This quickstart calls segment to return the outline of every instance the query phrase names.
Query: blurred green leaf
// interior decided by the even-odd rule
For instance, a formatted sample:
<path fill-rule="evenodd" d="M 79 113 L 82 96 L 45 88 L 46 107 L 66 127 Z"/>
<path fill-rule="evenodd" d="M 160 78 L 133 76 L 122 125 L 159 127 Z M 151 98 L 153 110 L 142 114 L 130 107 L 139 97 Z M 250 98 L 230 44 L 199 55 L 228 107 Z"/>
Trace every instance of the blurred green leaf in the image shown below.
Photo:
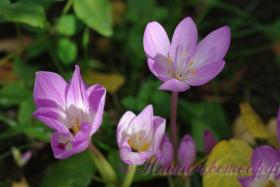
<path fill-rule="evenodd" d="M 20 79 L 24 81 L 25 84 L 31 87 L 32 86 L 33 86 L 34 81 L 35 73 L 38 69 L 34 66 L 29 65 L 27 62 L 23 61 L 18 57 L 14 59 L 14 69 L 15 73 Z"/>
<path fill-rule="evenodd" d="M 59 34 L 67 36 L 71 36 L 75 34 L 76 32 L 76 20 L 75 16 L 71 14 L 66 14 L 68 15 L 62 15 L 58 20 L 56 24 L 56 29 Z"/>
<path fill-rule="evenodd" d="M 221 105 L 217 103 L 213 102 L 196 102 L 198 103 L 192 102 L 187 102 L 180 100 L 179 105 L 179 116 L 187 122 L 191 124 L 192 128 L 196 124 L 192 124 L 192 120 L 195 119 L 202 119 L 209 127 L 211 129 L 217 133 L 220 137 L 228 137 L 230 132 L 225 113 Z"/>
<path fill-rule="evenodd" d="M 89 34 L 89 30 L 90 29 L 86 28 L 83 33 L 82 44 L 83 48 L 87 49 L 86 48 L 88 47 L 90 38 Z"/>
<path fill-rule="evenodd" d="M 11 4 L 10 3 L 10 1 L 8 0 L 1 0 L 0 2 L 0 6 L 7 5 Z"/>
<path fill-rule="evenodd" d="M 19 104 L 22 102 L 28 93 L 32 94 L 24 87 L 24 86 L 23 82 L 19 82 L 21 81 L 18 82 L 4 85 L 0 91 L 0 106 L 8 107 L 11 106 Z"/>
<path fill-rule="evenodd" d="M 34 58 L 40 55 L 44 52 L 47 51 L 49 43 L 49 38 L 47 37 L 43 37 L 41 38 L 36 38 L 27 49 L 27 60 L 31 59 L 29 58 Z"/>
<path fill-rule="evenodd" d="M 38 0 L 40 1 L 36 0 L 18 0 L 18 2 L 28 3 L 40 5 L 44 7 L 46 9 L 50 6 L 56 1 L 52 0 Z"/>
<path fill-rule="evenodd" d="M 70 40 L 66 38 L 65 38 L 58 40 L 57 49 L 57 54 L 59 58 L 63 63 L 68 64 L 72 63 L 76 58 L 77 56 L 77 47 L 75 43 Z"/>
<path fill-rule="evenodd" d="M 85 187 L 89 186 L 90 183 L 95 172 L 95 168 L 92 161 L 90 153 L 88 151 L 84 151 L 84 152 L 73 156 L 65 160 L 62 160 L 51 166 L 49 168 L 40 186 L 43 187 Z"/>
<path fill-rule="evenodd" d="M 47 126 L 36 119 L 36 121 L 32 123 L 27 124 L 23 126 L 20 126 L 16 129 L 20 132 L 23 133 L 28 137 L 30 137 L 38 139 L 45 142 L 49 142 L 50 141 L 51 133 L 51 129 L 47 127 L 45 127 Z"/>
<path fill-rule="evenodd" d="M 30 26 L 40 28 L 44 28 L 46 25 L 46 20 L 44 11 L 43 7 L 37 4 L 20 2 L 16 3 L 8 4 L 0 6 L 0 20 L 4 21 L 20 23 L 26 24 Z"/>
<path fill-rule="evenodd" d="M 110 1 L 106 0 L 77 0 L 75 1 L 74 2 L 74 11 L 78 18 L 82 20 L 86 25 L 95 30 L 99 33 L 107 37 L 111 36 L 113 32 L 112 29 L 112 9 Z"/>
<path fill-rule="evenodd" d="M 18 116 L 18 121 L 20 125 L 30 124 L 32 119 L 32 114 L 35 110 L 35 107 L 33 102 L 32 97 L 27 97 L 26 99 L 21 102 L 19 109 L 18 115 L 17 118 Z"/>
<path fill-rule="evenodd" d="M 153 103 L 154 108 L 155 112 L 154 113 L 161 116 L 168 116 L 170 112 L 169 113 L 170 100 L 170 96 L 166 93 L 159 90 L 158 89 L 158 88 L 160 84 L 158 81 L 152 80 L 145 80 L 139 89 L 139 91 L 136 97 L 132 96 L 128 96 L 124 98 L 121 102 L 127 109 L 132 110 L 137 112 L 141 111 L 144 107 L 150 103 Z"/>

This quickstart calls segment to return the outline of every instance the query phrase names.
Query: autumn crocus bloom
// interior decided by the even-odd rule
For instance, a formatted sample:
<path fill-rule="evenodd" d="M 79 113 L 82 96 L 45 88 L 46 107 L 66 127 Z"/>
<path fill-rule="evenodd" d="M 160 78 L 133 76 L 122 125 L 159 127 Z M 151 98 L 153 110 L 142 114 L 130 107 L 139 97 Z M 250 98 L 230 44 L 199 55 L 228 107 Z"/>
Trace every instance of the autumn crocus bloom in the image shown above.
<path fill-rule="evenodd" d="M 164 29 L 158 22 L 150 22 L 146 27 L 143 42 L 149 68 L 154 75 L 163 82 L 159 89 L 176 92 L 182 92 L 186 90 L 191 86 L 198 86 L 206 83 L 215 77 L 223 68 L 225 63 L 223 59 L 229 47 L 230 41 L 230 31 L 229 27 L 225 26 L 213 31 L 197 44 L 197 28 L 191 17 L 187 17 L 180 22 L 176 28 L 172 38 L 171 44 Z"/>
<path fill-rule="evenodd" d="M 46 125 L 54 130 L 51 139 L 51 145 L 55 157 L 59 159 L 64 159 L 72 155 L 84 151 L 88 146 L 92 136 L 98 129 L 101 125 L 104 107 L 106 91 L 102 86 L 96 84 L 86 89 L 80 74 L 80 70 L 77 65 L 71 80 L 68 84 L 59 74 L 41 71 L 36 73 L 36 76 L 33 95 L 36 106 L 36 111 L 34 112 L 34 116 Z"/>
<path fill-rule="evenodd" d="M 152 105 L 147 105 L 140 114 L 136 116 L 134 113 L 129 111 L 124 114 L 120 120 L 117 129 L 117 141 L 119 148 L 120 156 L 123 161 L 129 165 L 142 165 L 146 161 L 156 154 L 159 147 L 164 134 L 166 124 L 165 119 L 158 116 L 153 116 L 153 109 Z"/>
<path fill-rule="evenodd" d="M 252 176 L 240 178 L 239 180 L 243 187 L 276 187 L 280 186 L 280 150 L 276 150 L 268 145 L 264 145 L 256 148 L 255 149 L 251 158 L 252 174 Z M 280 143 L 280 110 L 279 108 L 277 124 L 278 143 Z"/>
<path fill-rule="evenodd" d="M 160 146 L 156 154 L 156 159 L 159 165 L 163 166 L 167 166 L 172 162 L 173 158 L 173 146 L 170 141 L 166 133 L 162 139 Z"/>
<path fill-rule="evenodd" d="M 181 167 L 188 170 L 190 167 L 194 162 L 196 158 L 196 152 L 197 152 L 195 144 L 191 136 L 187 134 L 187 135 L 184 136 L 179 146 L 178 155 L 178 161 Z"/>

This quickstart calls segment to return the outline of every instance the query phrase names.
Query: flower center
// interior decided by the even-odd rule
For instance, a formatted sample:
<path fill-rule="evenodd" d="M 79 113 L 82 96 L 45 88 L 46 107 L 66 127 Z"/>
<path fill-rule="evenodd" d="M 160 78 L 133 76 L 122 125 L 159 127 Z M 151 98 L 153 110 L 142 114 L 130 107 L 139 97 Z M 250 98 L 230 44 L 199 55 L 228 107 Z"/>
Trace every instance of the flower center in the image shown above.
<path fill-rule="evenodd" d="M 151 144 L 151 141 L 148 141 L 147 138 L 144 137 L 143 133 L 136 133 L 134 134 L 128 139 L 128 143 L 131 147 L 133 152 L 144 152 L 148 150 Z"/>
<path fill-rule="evenodd" d="M 190 49 L 182 49 L 184 48 L 180 45 L 176 48 L 176 52 L 175 59 L 171 59 L 173 58 L 169 55 L 168 54 L 167 61 L 167 65 L 169 74 L 174 78 L 178 80 L 185 80 L 187 77 L 187 75 L 195 76 L 196 72 L 192 67 L 193 63 L 194 63 L 193 60 L 190 59 L 189 50 Z"/>
<path fill-rule="evenodd" d="M 264 187 L 277 187 L 277 185 L 273 182 L 275 181 L 270 180 L 266 183 L 265 183 Z"/>
<path fill-rule="evenodd" d="M 71 125 L 70 132 L 74 135 L 76 135 L 80 130 L 80 119 L 78 118 L 74 118 L 76 119 L 71 120 L 70 124 L 71 123 L 70 127 Z"/>

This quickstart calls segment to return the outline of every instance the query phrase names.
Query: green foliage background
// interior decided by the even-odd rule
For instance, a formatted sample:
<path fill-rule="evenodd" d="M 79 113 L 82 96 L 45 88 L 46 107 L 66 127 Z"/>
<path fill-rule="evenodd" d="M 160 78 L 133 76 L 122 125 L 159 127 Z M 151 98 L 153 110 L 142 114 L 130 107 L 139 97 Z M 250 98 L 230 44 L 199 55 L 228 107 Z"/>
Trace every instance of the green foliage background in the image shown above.
<path fill-rule="evenodd" d="M 239 103 L 243 101 L 251 102 L 258 112 L 266 119 L 275 116 L 280 100 L 280 91 L 279 87 L 280 77 L 280 28 L 279 1 L 275 0 L 264 1 L 260 0 L 243 1 L 233 0 L 125 0 L 72 0 L 64 1 L 42 0 L 0 0 L 0 7 L 0 186 L 8 186 L 22 178 L 26 178 L 30 186 L 54 187 L 59 186 L 72 187 L 103 186 L 96 175 L 96 168 L 91 162 L 87 151 L 68 160 L 60 161 L 54 160 L 49 144 L 50 130 L 33 117 L 34 107 L 32 95 L 35 72 L 39 70 L 56 71 L 66 79 L 70 78 L 75 64 L 80 65 L 84 77 L 89 85 L 95 82 L 89 75 L 98 72 L 108 76 L 116 72 L 125 82 L 112 90 L 108 95 L 103 123 L 101 129 L 93 137 L 93 141 L 109 159 L 111 163 L 118 172 L 120 180 L 124 177 L 122 172 L 125 166 L 119 159 L 115 139 L 115 133 L 116 125 L 121 115 L 128 109 L 138 113 L 145 105 L 153 103 L 156 114 L 168 118 L 170 102 L 170 93 L 159 91 L 160 81 L 151 75 L 146 64 L 142 41 L 145 26 L 149 22 L 155 20 L 161 23 L 167 30 L 170 37 L 177 23 L 186 16 L 192 16 L 198 26 L 200 39 L 213 30 L 223 25 L 230 25 L 232 36 L 231 46 L 226 59 L 227 64 L 223 72 L 215 79 L 203 87 L 196 87 L 180 95 L 178 121 L 180 137 L 187 133 L 192 134 L 199 151 L 199 158 L 203 157 L 203 146 L 202 133 L 207 129 L 213 132 L 218 140 L 229 138 L 233 136 L 232 123 L 239 114 Z M 31 150 L 33 155 L 30 161 L 22 168 L 16 166 L 11 153 L 12 146 L 23 152 Z M 158 185 L 167 186 L 167 180 L 153 176 L 136 176 L 136 186 L 149 185 Z M 201 186 L 200 176 L 192 176 L 192 186 Z M 108 86 L 118 84 L 117 79 L 105 80 Z M 6 46 L 4 41 L 8 41 L 9 47 Z"/>

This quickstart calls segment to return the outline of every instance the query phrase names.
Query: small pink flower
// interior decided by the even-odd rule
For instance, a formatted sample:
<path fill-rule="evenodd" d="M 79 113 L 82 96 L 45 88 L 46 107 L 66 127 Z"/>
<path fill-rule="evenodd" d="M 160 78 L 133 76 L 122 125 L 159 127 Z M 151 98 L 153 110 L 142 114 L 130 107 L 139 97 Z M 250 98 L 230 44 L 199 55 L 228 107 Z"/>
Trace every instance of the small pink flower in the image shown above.
<path fill-rule="evenodd" d="M 166 123 L 165 119 L 153 115 L 153 109 L 152 105 L 148 105 L 140 114 L 136 116 L 135 114 L 129 111 L 124 114 L 120 120 L 118 125 L 117 132 L 117 142 L 119 147 L 120 155 L 121 159 L 126 163 L 130 165 L 142 165 L 146 161 L 156 154 L 159 147 L 164 134 Z"/>
<path fill-rule="evenodd" d="M 197 152 L 195 144 L 191 136 L 187 134 L 187 135 L 184 136 L 179 146 L 178 155 L 178 160 L 181 167 L 188 169 L 194 162 L 196 158 L 196 152 Z"/>
<path fill-rule="evenodd" d="M 204 133 L 203 137 L 204 141 L 204 151 L 206 154 L 210 153 L 212 149 L 216 144 L 217 143 L 215 138 L 212 132 L 208 130 L 205 130 Z"/>
<path fill-rule="evenodd" d="M 172 162 L 173 158 L 173 146 L 170 141 L 166 133 L 162 139 L 160 146 L 156 154 L 156 158 L 158 163 L 162 166 L 166 166 L 170 164 Z"/>
<path fill-rule="evenodd" d="M 171 43 L 163 27 L 157 22 L 150 22 L 146 27 L 143 42 L 149 68 L 154 75 L 163 82 L 159 89 L 176 92 L 182 92 L 187 90 L 191 86 L 198 86 L 206 83 L 215 77 L 223 68 L 225 63 L 223 59 L 229 47 L 230 41 L 230 31 L 229 27 L 225 26 L 213 31 L 197 44 L 197 28 L 191 17 L 187 17 L 179 23 L 174 32 Z"/>

